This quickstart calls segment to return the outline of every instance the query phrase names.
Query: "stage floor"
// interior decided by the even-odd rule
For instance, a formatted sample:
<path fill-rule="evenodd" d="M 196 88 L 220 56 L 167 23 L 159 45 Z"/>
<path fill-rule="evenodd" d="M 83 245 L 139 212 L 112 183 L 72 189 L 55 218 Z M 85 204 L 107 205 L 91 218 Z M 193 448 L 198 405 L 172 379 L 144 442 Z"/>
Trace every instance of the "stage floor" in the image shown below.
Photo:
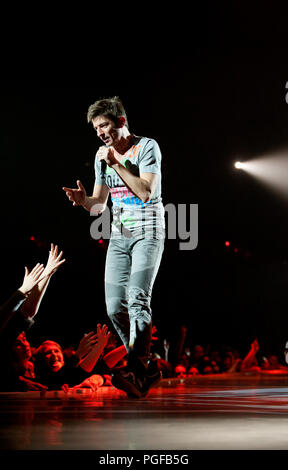
<path fill-rule="evenodd" d="M 7 393 L 0 393 L 0 450 L 130 450 L 154 449 L 171 450 L 288 450 L 288 375 L 254 376 L 218 376 L 194 377 L 182 382 L 177 379 L 161 381 L 149 394 L 145 399 L 128 399 L 124 393 L 112 387 L 104 387 L 93 393 L 83 390 L 66 395 L 62 392 L 50 392 L 41 398 L 39 392 Z"/>

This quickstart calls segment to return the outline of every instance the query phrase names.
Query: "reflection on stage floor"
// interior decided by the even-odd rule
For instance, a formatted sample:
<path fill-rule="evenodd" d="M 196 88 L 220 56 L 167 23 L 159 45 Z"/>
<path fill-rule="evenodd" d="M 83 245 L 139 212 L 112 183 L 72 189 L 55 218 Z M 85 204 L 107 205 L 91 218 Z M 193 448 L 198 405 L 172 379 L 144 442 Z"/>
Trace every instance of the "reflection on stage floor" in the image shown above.
<path fill-rule="evenodd" d="M 94 450 L 105 449 L 130 450 L 153 449 L 182 450 L 288 450 L 288 375 L 272 375 L 266 376 L 205 376 L 182 380 L 176 379 L 165 379 L 151 389 L 146 399 L 128 399 L 125 393 L 112 387 L 102 387 L 93 393 L 84 389 L 64 394 L 64 392 L 48 392 L 44 397 L 38 392 L 8 393 L 0 393 L 0 450 Z"/>

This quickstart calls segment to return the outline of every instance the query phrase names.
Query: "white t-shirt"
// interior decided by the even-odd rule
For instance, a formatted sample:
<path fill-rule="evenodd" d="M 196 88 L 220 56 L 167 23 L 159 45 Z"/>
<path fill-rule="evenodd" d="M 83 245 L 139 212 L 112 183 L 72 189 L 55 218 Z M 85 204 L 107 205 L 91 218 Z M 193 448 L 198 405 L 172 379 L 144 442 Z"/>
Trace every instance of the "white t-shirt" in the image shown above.
<path fill-rule="evenodd" d="M 143 238 L 165 238 L 165 224 L 164 209 L 161 194 L 161 153 L 158 143 L 153 139 L 144 137 L 134 136 L 131 146 L 123 156 L 120 162 L 124 166 L 133 174 L 138 176 L 142 173 L 153 173 L 158 175 L 158 183 L 152 198 L 149 202 L 145 203 L 130 191 L 114 169 L 107 166 L 104 175 L 101 172 L 101 163 L 97 157 L 95 159 L 95 175 L 97 184 L 106 184 L 109 188 L 111 196 L 113 216 L 112 227 L 112 237 L 117 237 L 117 234 L 125 233 L 128 237 Z"/>

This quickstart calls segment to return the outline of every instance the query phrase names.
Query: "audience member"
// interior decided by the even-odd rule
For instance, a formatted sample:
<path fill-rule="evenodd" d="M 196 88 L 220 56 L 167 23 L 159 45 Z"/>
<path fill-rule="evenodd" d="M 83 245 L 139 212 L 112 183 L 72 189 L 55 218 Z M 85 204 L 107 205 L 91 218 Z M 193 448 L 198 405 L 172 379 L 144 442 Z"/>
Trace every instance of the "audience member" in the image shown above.
<path fill-rule="evenodd" d="M 265 359 L 267 359 L 262 361 L 261 368 L 264 370 L 272 370 L 277 371 L 275 370 L 283 371 L 288 370 L 287 366 L 281 364 L 277 355 L 271 354 L 272 355 L 268 355 Z"/>
<path fill-rule="evenodd" d="M 214 369 L 217 373 L 221 373 L 222 371 L 222 361 L 219 349 L 213 349 L 212 347 L 210 354 L 211 362 L 213 363 Z"/>
<path fill-rule="evenodd" d="M 178 365 L 183 365 L 185 367 L 186 371 L 190 368 L 190 357 L 186 354 L 188 353 L 182 353 L 178 359 L 177 364 Z"/>
<path fill-rule="evenodd" d="M 199 373 L 197 369 L 198 368 L 196 368 L 192 366 L 191 366 L 188 371 L 187 376 L 187 377 L 191 377 L 197 375 L 199 375 Z"/>
<path fill-rule="evenodd" d="M 223 352 L 222 367 L 222 372 L 225 373 L 230 373 L 239 372 L 240 370 L 241 362 L 241 358 L 239 357 L 239 353 L 235 349 L 229 348 L 225 348 Z"/>
<path fill-rule="evenodd" d="M 34 318 L 38 311 L 42 299 L 52 276 L 65 261 L 62 257 L 63 252 L 58 253 L 58 247 L 51 244 L 48 260 L 45 267 L 41 264 L 37 263 L 30 273 L 27 267 L 25 267 L 25 275 L 21 286 L 0 309 L 0 326 L 2 362 L 2 368 L 1 372 L 4 379 L 1 382 L 1 390 L 11 390 L 44 389 L 40 384 L 33 383 L 30 388 L 31 377 L 25 379 L 25 375 L 29 374 L 32 375 L 31 361 L 23 358 L 23 354 L 19 353 L 18 358 L 20 363 L 17 362 L 17 341 L 19 337 L 18 347 L 20 346 L 21 338 L 21 333 L 27 331 L 34 323 Z M 24 375 L 24 381 L 22 375 L 19 375 L 19 370 L 23 371 L 26 363 L 27 368 Z"/>
<path fill-rule="evenodd" d="M 26 338 L 26 334 L 23 330 L 18 336 L 14 342 L 12 347 L 13 361 L 14 368 L 18 376 L 21 376 L 29 378 L 35 378 L 34 369 L 34 364 L 31 360 L 32 356 L 31 348 L 29 343 Z"/>
<path fill-rule="evenodd" d="M 190 369 L 191 367 L 197 370 L 199 374 L 212 374 L 219 373 L 220 371 L 220 367 L 218 363 L 214 360 L 212 360 L 209 354 L 205 353 L 204 347 L 201 345 L 195 345 L 192 351 L 192 353 L 190 361 Z M 209 345 L 208 348 L 209 350 Z"/>
<path fill-rule="evenodd" d="M 202 361 L 202 360 L 204 356 L 204 350 L 203 346 L 199 345 L 195 345 L 193 348 L 190 360 L 190 366 L 196 367 L 199 372 L 200 372 Z"/>
<path fill-rule="evenodd" d="M 186 369 L 183 364 L 179 364 L 175 366 L 174 373 L 177 378 L 185 378 L 187 377 L 187 373 Z"/>
<path fill-rule="evenodd" d="M 38 311 L 42 299 L 52 276 L 65 261 L 62 257 L 63 253 L 58 254 L 58 247 L 51 244 L 48 260 L 45 267 L 38 263 L 30 272 L 26 266 L 22 284 L 7 302 L 0 309 L 0 333 L 2 341 L 1 349 L 4 355 L 3 379 L 0 390 L 66 390 L 70 388 L 89 388 L 95 391 L 99 386 L 107 385 L 111 386 L 111 373 L 120 368 L 125 367 L 127 360 L 127 352 L 124 346 L 117 347 L 117 337 L 109 332 L 107 326 L 97 325 L 97 331 L 85 334 L 76 349 L 71 345 L 63 350 L 59 344 L 51 340 L 44 341 L 39 348 L 32 348 L 25 334 L 34 323 L 34 318 Z M 155 372 L 159 375 L 158 379 L 172 377 L 184 379 L 198 375 L 245 373 L 250 372 L 257 373 L 274 370 L 288 371 L 287 366 L 283 366 L 276 355 L 272 354 L 258 361 L 259 344 L 257 338 L 252 343 L 247 355 L 241 360 L 238 351 L 230 347 L 224 347 L 221 355 L 221 348 L 196 344 L 192 349 L 192 355 L 189 348 L 184 348 L 188 328 L 183 324 L 180 329 L 180 336 L 175 347 L 177 361 L 171 364 L 168 360 L 169 342 L 165 339 L 163 343 L 164 360 L 156 349 L 159 344 L 157 329 L 153 324 L 150 364 L 155 365 Z M 284 352 L 288 358 L 288 342 Z"/>
<path fill-rule="evenodd" d="M 248 372 L 246 371 L 253 372 L 260 372 L 261 369 L 258 362 L 256 355 L 257 354 L 259 350 L 259 345 L 257 337 L 252 343 L 249 351 L 243 360 L 241 361 L 240 366 L 240 371 L 243 372 Z"/>
<path fill-rule="evenodd" d="M 27 300 L 28 296 L 37 285 L 39 283 L 44 270 L 44 266 L 37 263 L 30 273 L 27 267 L 25 267 L 25 273 L 22 285 L 18 289 L 0 308 L 0 335 L 5 330 L 7 326 L 23 304 Z M 25 315 L 22 316 L 25 318 Z"/>
<path fill-rule="evenodd" d="M 188 330 L 186 325 L 182 324 L 180 327 L 180 334 L 178 338 L 178 340 L 176 340 L 175 349 L 175 354 L 176 362 L 178 363 L 181 356 L 182 356 L 186 339 L 187 333 Z"/>
<path fill-rule="evenodd" d="M 219 372 L 219 370 L 215 362 L 213 360 L 212 362 L 210 358 L 208 355 L 204 355 L 201 359 L 199 366 L 199 372 L 204 375 L 214 374 L 218 372 Z"/>
<path fill-rule="evenodd" d="M 164 378 L 168 378 L 173 376 L 173 372 L 172 365 L 167 361 L 159 356 L 154 354 L 153 356 L 152 354 L 152 360 L 156 360 L 157 362 L 158 369 L 163 379 Z"/>
<path fill-rule="evenodd" d="M 91 332 L 83 336 L 75 353 L 70 359 L 69 362 L 65 362 L 63 351 L 60 345 L 54 341 L 48 340 L 43 342 L 38 349 L 35 364 L 35 373 L 37 382 L 47 386 L 49 390 L 67 389 L 73 387 L 88 387 L 94 390 L 105 382 L 104 378 L 100 374 L 96 374 L 92 372 L 107 343 L 110 334 L 106 325 L 102 328 L 97 324 L 97 333 Z"/>

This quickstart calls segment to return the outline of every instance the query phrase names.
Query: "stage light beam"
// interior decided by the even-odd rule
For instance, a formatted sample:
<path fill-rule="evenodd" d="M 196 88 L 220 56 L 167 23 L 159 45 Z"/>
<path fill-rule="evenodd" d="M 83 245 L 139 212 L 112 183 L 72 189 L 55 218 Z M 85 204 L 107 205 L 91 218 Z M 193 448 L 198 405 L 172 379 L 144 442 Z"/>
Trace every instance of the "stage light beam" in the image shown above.
<path fill-rule="evenodd" d="M 234 168 L 243 170 L 271 190 L 278 193 L 278 195 L 287 199 L 288 195 L 288 148 L 284 148 L 273 153 L 264 155 L 260 155 L 244 162 L 238 161 L 234 163 Z"/>

